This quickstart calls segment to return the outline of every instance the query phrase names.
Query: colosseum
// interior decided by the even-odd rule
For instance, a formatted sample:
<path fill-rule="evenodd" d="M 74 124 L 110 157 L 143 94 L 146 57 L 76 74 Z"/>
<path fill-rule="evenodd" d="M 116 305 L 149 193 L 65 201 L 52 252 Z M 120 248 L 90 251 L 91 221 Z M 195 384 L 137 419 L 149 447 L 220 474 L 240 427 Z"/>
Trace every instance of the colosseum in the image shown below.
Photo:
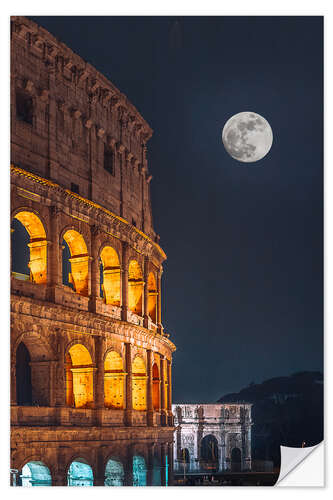
<path fill-rule="evenodd" d="M 11 377 L 11 484 L 27 486 L 54 485 L 171 485 L 173 456 L 173 427 L 171 381 L 172 354 L 176 348 L 164 330 L 161 317 L 161 280 L 165 256 L 153 227 L 150 193 L 150 180 L 146 152 L 152 130 L 133 105 L 110 81 L 48 32 L 27 18 L 11 17 Z"/>

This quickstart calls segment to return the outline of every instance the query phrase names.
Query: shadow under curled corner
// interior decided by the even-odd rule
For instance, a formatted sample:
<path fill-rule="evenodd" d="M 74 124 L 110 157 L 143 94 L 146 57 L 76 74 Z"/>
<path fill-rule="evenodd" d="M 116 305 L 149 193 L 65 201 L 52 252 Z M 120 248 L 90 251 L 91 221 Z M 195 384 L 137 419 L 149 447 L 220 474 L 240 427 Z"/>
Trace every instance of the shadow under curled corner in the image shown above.
<path fill-rule="evenodd" d="M 324 487 L 324 441 L 323 441 L 315 446 L 300 448 L 280 446 L 281 456 L 281 460 L 280 473 L 276 485 L 281 487 L 304 486 Z M 311 462 L 307 459 L 311 454 Z"/>

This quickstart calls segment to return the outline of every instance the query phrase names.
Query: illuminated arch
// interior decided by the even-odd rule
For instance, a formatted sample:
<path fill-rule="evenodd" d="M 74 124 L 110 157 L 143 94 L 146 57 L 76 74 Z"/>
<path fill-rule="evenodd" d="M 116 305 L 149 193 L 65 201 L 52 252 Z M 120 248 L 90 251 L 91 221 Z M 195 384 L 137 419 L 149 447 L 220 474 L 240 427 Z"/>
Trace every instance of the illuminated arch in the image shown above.
<path fill-rule="evenodd" d="M 122 409 L 124 404 L 124 381 L 125 375 L 123 367 L 123 361 L 121 357 L 117 352 L 113 351 L 109 351 L 105 357 L 104 368 L 104 402 L 106 407 Z"/>
<path fill-rule="evenodd" d="M 113 248 L 109 246 L 105 246 L 102 251 L 100 255 L 103 270 L 102 274 L 103 280 L 102 284 L 103 296 L 106 304 L 110 304 L 120 306 L 121 288 L 120 265 L 118 256 L 117 252 Z"/>
<path fill-rule="evenodd" d="M 86 461 L 85 459 L 81 458 L 77 458 L 72 461 L 68 469 L 67 478 L 67 482 L 68 486 L 93 486 L 94 477 L 93 475 L 93 471 L 90 465 Z"/>
<path fill-rule="evenodd" d="M 139 455 L 135 455 L 133 458 L 133 486 L 146 486 L 147 484 L 147 470 L 146 463 L 144 457 L 143 457 Z"/>
<path fill-rule="evenodd" d="M 142 305 L 143 287 L 144 283 L 143 278 L 142 271 L 140 266 L 136 260 L 131 260 L 129 264 L 128 283 L 128 306 L 130 310 L 139 315 L 142 316 Z"/>
<path fill-rule="evenodd" d="M 94 370 L 90 354 L 86 347 L 81 344 L 75 344 L 67 352 L 65 361 L 66 373 L 66 402 L 67 406 L 72 406 L 78 408 L 87 408 L 93 406 L 93 372 Z"/>
<path fill-rule="evenodd" d="M 70 254 L 69 262 L 71 270 L 68 277 L 69 282 L 73 285 L 75 291 L 80 294 L 87 296 L 88 294 L 89 264 L 89 257 L 85 241 L 82 235 L 74 229 L 68 229 L 63 236 L 63 239 L 68 246 Z"/>
<path fill-rule="evenodd" d="M 132 366 L 132 404 L 134 410 L 146 410 L 146 400 L 147 382 L 146 369 L 145 364 L 143 360 L 140 356 L 136 356 L 133 361 Z"/>
<path fill-rule="evenodd" d="M 44 226 L 39 217 L 33 212 L 24 210 L 17 213 L 13 218 L 17 220 L 23 225 L 29 236 L 30 240 L 28 244 L 29 250 L 29 258 L 28 267 L 30 271 L 30 280 L 39 284 L 45 284 L 47 280 L 47 241 Z M 15 277 L 22 277 L 18 275 Z"/>
<path fill-rule="evenodd" d="M 151 272 L 150 272 L 148 276 L 148 313 L 151 319 L 154 323 L 156 323 L 157 313 L 156 314 L 157 298 L 158 293 L 157 291 L 155 275 Z"/>
<path fill-rule="evenodd" d="M 22 473 L 20 477 L 20 482 L 23 487 L 42 486 L 52 486 L 52 479 L 51 474 L 49 469 L 43 462 L 39 461 L 30 461 L 25 464 L 22 468 Z"/>
<path fill-rule="evenodd" d="M 159 411 L 160 409 L 160 379 L 158 366 L 155 362 L 152 369 L 153 383 L 152 398 L 153 396 L 153 407 L 155 411 Z"/>
<path fill-rule="evenodd" d="M 105 472 L 105 486 L 122 486 L 124 482 L 124 476 L 125 478 L 124 469 L 122 463 L 118 460 L 113 459 L 109 459 L 106 465 Z"/>

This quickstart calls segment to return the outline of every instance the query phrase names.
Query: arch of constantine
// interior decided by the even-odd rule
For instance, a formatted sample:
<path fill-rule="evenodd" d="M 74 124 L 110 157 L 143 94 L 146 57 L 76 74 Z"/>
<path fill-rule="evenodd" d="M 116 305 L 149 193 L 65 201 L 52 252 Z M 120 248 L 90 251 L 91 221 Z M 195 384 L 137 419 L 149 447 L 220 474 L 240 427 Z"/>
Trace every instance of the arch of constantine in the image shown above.
<path fill-rule="evenodd" d="M 175 430 L 174 451 L 174 470 L 175 474 L 220 473 L 226 471 L 238 472 L 251 470 L 251 428 L 252 424 L 251 413 L 251 404 L 241 403 L 237 404 L 173 404 Z"/>
<path fill-rule="evenodd" d="M 159 244 L 159 236 L 154 232 L 149 192 L 151 179 L 146 158 L 147 143 L 153 132 L 129 100 L 107 79 L 44 29 L 24 17 L 11 17 L 11 24 L 11 280 L 11 462 L 13 481 L 23 485 L 137 485 L 170 483 L 170 465 L 173 461 L 173 425 L 171 379 L 172 355 L 176 348 L 161 324 L 161 279 L 166 256 Z"/>

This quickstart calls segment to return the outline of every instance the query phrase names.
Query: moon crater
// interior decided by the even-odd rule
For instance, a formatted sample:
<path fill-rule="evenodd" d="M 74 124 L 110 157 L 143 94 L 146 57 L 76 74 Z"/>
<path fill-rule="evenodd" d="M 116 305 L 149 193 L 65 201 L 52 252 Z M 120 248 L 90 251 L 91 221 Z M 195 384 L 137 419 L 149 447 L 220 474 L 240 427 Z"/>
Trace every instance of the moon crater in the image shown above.
<path fill-rule="evenodd" d="M 273 134 L 270 126 L 266 119 L 254 112 L 241 112 L 231 117 L 226 123 L 222 132 L 222 140 L 225 148 L 232 158 L 247 163 L 257 161 L 261 159 L 268 153 L 271 148 L 273 140 Z"/>

